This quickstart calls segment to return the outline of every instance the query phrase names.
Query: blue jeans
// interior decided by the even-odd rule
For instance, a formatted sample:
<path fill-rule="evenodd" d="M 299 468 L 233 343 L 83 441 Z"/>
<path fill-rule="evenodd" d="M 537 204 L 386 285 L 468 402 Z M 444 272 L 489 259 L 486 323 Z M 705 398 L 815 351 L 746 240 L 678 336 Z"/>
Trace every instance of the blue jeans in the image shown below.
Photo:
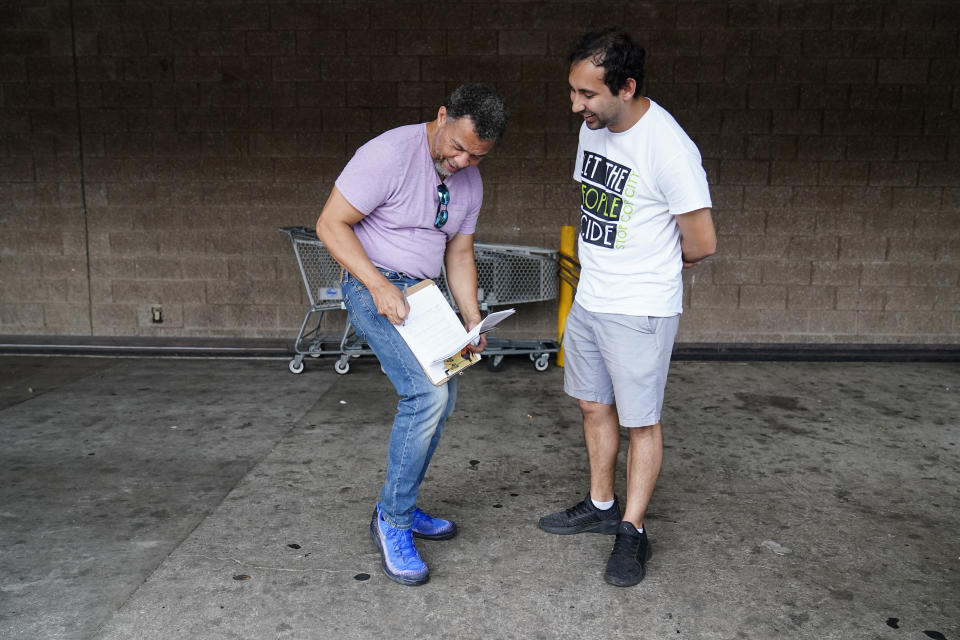
<path fill-rule="evenodd" d="M 369 291 L 359 280 L 344 271 L 341 283 L 344 302 L 353 328 L 367 343 L 378 357 L 382 368 L 394 386 L 400 397 L 390 436 L 386 477 L 380 496 L 381 509 L 384 519 L 395 528 L 406 529 L 411 527 L 419 488 L 433 454 L 439 442 L 445 422 L 453 410 L 456 398 L 456 381 L 453 377 L 444 385 L 434 386 L 396 329 L 387 318 L 379 313 Z M 399 273 L 380 269 L 381 273 L 398 288 L 415 285 L 419 280 Z"/>

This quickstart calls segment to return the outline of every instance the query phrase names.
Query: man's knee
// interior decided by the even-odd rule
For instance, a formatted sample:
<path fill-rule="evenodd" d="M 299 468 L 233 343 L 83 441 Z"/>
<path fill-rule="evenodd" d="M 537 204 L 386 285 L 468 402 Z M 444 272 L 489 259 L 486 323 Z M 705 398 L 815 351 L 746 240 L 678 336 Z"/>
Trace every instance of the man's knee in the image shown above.
<path fill-rule="evenodd" d="M 605 416 L 616 410 L 614 405 L 578 399 L 578 404 L 581 411 L 585 417 L 594 416 Z"/>
<path fill-rule="evenodd" d="M 662 431 L 662 427 L 660 422 L 653 423 L 655 424 L 644 426 L 633 426 L 627 429 L 628 430 L 631 441 L 643 441 L 659 437 Z"/>
<path fill-rule="evenodd" d="M 445 385 L 435 386 L 431 384 L 424 388 L 419 399 L 423 404 L 423 408 L 431 414 L 440 417 L 445 417 L 452 411 L 450 390 Z"/>

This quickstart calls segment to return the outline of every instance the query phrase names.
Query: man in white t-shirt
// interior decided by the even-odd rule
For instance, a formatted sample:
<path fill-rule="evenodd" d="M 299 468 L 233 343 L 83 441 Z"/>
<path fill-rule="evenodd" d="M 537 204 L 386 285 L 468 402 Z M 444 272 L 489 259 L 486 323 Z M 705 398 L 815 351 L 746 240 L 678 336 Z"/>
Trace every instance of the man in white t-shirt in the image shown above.
<path fill-rule="evenodd" d="M 578 249 L 581 271 L 576 297 L 565 326 L 564 391 L 577 399 L 583 415 L 585 440 L 590 466 L 590 489 L 585 499 L 571 508 L 540 518 L 540 527 L 549 533 L 566 534 L 589 532 L 616 534 L 613 551 L 607 562 L 604 580 L 618 586 L 632 586 L 642 581 L 651 551 L 643 521 L 662 463 L 663 442 L 660 415 L 673 344 L 682 307 L 682 268 L 693 266 L 717 250 L 708 185 L 698 149 L 667 111 L 641 94 L 645 53 L 624 30 L 610 28 L 585 34 L 572 51 L 569 78 L 573 111 L 583 116 L 574 176 L 581 189 L 581 219 Z M 614 485 L 621 426 L 628 428 L 626 503 L 622 516 Z"/>

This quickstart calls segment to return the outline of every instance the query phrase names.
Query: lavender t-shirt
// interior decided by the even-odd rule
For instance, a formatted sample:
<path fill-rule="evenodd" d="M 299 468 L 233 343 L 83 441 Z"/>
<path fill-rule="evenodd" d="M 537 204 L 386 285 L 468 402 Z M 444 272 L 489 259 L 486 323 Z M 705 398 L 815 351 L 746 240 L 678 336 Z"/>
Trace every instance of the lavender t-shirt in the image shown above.
<path fill-rule="evenodd" d="M 474 234 L 483 196 L 482 182 L 476 166 L 461 169 L 444 181 L 450 192 L 447 223 L 439 230 L 434 227 L 438 203 L 437 186 L 440 182 L 428 147 L 425 124 L 415 124 L 389 130 L 360 147 L 336 180 L 336 186 L 350 204 L 366 216 L 353 228 L 366 253 L 374 265 L 420 278 L 435 278 L 440 274 L 446 245 L 457 233 Z"/>

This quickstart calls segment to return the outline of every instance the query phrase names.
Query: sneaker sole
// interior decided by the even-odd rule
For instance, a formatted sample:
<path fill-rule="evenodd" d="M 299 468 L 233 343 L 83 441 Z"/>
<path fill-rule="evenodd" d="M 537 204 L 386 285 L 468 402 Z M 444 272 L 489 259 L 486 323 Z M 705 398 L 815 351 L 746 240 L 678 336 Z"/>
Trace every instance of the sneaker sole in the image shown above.
<path fill-rule="evenodd" d="M 604 578 L 605 582 L 614 586 L 621 587 L 629 587 L 634 586 L 642 582 L 645 577 L 645 565 L 644 567 L 644 574 L 638 579 L 633 581 L 629 580 L 622 580 L 614 576 L 609 576 L 605 571 Z M 644 565 L 649 561 L 652 556 L 652 547 L 648 543 Z"/>
<path fill-rule="evenodd" d="M 400 584 L 407 586 L 419 586 L 429 581 L 429 574 L 420 579 L 412 579 L 391 573 L 386 562 L 385 555 L 380 538 L 375 529 L 376 525 L 375 522 L 371 522 L 369 530 L 371 538 L 376 546 L 381 556 L 381 565 L 386 576 L 390 579 Z"/>
<path fill-rule="evenodd" d="M 412 535 L 416 538 L 431 540 L 447 540 L 456 536 L 458 532 L 456 525 L 454 525 L 452 530 L 441 534 L 427 534 L 418 532 L 414 530 Z"/>
<path fill-rule="evenodd" d="M 583 533 L 593 533 L 609 535 L 616 534 L 621 520 L 615 521 L 604 521 L 597 523 L 581 525 L 573 527 L 557 527 L 549 525 L 545 525 L 542 521 L 538 524 L 539 528 L 549 533 L 559 535 L 569 535 Z"/>

